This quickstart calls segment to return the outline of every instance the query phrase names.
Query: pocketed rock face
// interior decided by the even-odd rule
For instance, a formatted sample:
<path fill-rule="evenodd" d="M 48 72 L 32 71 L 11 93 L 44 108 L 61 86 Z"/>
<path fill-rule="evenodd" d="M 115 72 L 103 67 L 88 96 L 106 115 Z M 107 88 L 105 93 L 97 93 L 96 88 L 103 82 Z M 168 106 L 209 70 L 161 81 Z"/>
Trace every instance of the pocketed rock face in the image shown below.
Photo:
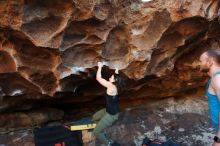
<path fill-rule="evenodd" d="M 200 94 L 199 90 L 205 85 L 207 77 L 206 73 L 199 72 L 198 61 L 199 55 L 205 50 L 212 48 L 220 49 L 220 45 L 219 40 L 220 36 L 219 13 L 220 2 L 217 0 L 182 0 L 178 1 L 174 0 L 155 0 L 148 2 L 144 2 L 137 0 L 128 0 L 124 1 L 118 0 L 91 0 L 86 1 L 56 0 L 0 0 L 0 7 L 0 112 L 12 112 L 35 109 L 42 107 L 53 107 L 62 109 L 67 111 L 70 109 L 81 109 L 85 108 L 83 104 L 97 108 L 103 106 L 104 102 L 98 99 L 104 94 L 104 89 L 99 86 L 95 79 L 95 75 L 97 68 L 97 61 L 103 61 L 109 67 L 104 68 L 104 72 L 108 72 L 112 73 L 116 67 L 120 69 L 125 80 L 126 87 L 121 97 L 128 97 L 132 104 L 137 104 L 144 99 L 153 99 Z M 128 102 L 124 100 L 125 104 L 129 106 Z M 108 77 L 108 73 L 102 75 Z"/>

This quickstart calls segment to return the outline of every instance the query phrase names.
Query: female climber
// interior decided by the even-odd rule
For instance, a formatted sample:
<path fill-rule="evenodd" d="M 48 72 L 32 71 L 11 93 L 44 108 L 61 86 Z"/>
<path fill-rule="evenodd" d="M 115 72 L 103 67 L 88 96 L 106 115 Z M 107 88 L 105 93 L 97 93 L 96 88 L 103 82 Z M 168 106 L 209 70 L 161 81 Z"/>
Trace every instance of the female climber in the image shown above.
<path fill-rule="evenodd" d="M 123 83 L 122 84 L 122 79 L 119 75 L 118 69 L 115 69 L 115 73 L 108 79 L 110 80 L 104 80 L 106 79 L 102 78 L 101 72 L 103 65 L 103 63 L 102 62 L 98 62 L 98 68 L 96 76 L 96 80 L 103 86 L 106 88 L 107 88 L 105 98 L 106 96 L 106 108 L 103 109 L 95 113 L 92 118 L 93 118 L 93 121 L 97 122 L 96 128 L 95 128 L 93 132 L 96 137 L 103 143 L 108 146 L 109 146 L 114 142 L 107 138 L 107 137 L 104 132 L 104 129 L 113 124 L 118 118 L 120 110 L 119 107 L 119 98 L 118 93 L 120 93 L 121 92 Z"/>

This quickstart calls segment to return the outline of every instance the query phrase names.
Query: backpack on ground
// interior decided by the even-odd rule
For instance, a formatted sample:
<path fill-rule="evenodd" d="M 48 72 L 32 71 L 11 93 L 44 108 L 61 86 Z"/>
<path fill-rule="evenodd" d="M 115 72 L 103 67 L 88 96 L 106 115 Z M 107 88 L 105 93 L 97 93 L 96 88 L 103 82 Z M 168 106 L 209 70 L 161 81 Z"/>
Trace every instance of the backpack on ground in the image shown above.
<path fill-rule="evenodd" d="M 82 146 L 82 138 L 81 131 L 71 131 L 68 129 L 62 126 L 52 126 L 54 127 L 50 127 L 36 128 L 34 131 L 34 138 L 35 146 Z"/>
<path fill-rule="evenodd" d="M 180 146 L 180 145 L 175 143 L 170 140 L 169 140 L 165 142 L 161 142 L 160 140 L 156 139 L 152 140 L 146 137 L 143 139 L 142 146 Z"/>

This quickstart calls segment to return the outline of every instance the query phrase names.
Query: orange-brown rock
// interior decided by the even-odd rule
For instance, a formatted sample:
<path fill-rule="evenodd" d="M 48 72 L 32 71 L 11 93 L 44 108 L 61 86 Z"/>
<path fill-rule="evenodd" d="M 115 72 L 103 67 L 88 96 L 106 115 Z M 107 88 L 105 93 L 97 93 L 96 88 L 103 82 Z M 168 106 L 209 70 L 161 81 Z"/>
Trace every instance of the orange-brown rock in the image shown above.
<path fill-rule="evenodd" d="M 2 132 L 11 131 L 18 128 L 21 129 L 23 129 L 31 127 L 33 128 L 49 121 L 60 120 L 62 119 L 64 114 L 62 111 L 56 109 L 48 108 L 44 108 L 46 109 L 42 109 L 28 112 L 18 112 L 11 114 L 1 114 L 0 117 L 1 122 L 0 125 L 0 131 Z"/>

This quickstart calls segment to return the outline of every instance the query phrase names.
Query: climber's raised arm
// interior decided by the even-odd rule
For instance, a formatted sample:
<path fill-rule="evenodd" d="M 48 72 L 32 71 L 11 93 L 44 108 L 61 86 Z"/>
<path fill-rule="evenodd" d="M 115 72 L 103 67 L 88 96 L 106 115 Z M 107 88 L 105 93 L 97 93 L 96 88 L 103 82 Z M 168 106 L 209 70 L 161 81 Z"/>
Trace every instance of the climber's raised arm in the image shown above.
<path fill-rule="evenodd" d="M 96 76 L 96 80 L 103 86 L 107 88 L 111 86 L 112 84 L 108 81 L 103 78 L 102 77 L 101 73 L 103 65 L 103 63 L 102 62 L 98 62 L 98 68 Z"/>

